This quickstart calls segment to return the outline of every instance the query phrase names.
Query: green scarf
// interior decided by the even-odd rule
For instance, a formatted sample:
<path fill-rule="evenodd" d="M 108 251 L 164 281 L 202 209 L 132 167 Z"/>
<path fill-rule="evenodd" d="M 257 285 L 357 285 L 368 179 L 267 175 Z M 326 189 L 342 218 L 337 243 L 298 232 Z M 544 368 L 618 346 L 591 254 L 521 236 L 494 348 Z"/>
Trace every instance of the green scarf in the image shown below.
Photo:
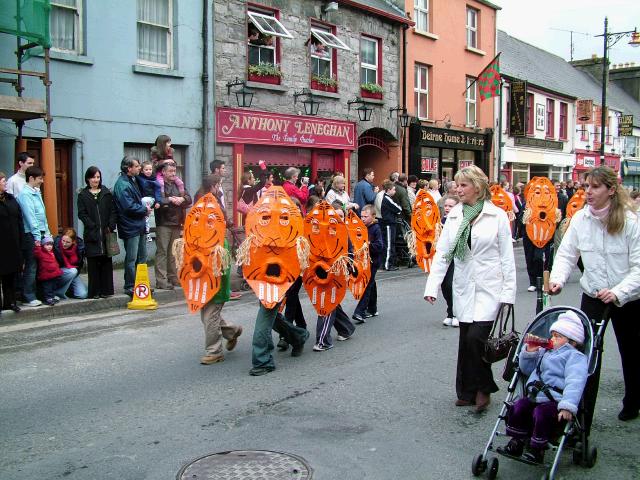
<path fill-rule="evenodd" d="M 454 244 L 450 250 L 445 256 L 446 261 L 451 261 L 454 257 L 460 260 L 464 260 L 468 252 L 469 252 L 468 241 L 471 229 L 471 222 L 479 215 L 483 208 L 484 202 L 485 201 L 481 200 L 472 206 L 465 204 L 463 206 L 463 219 L 455 236 Z"/>

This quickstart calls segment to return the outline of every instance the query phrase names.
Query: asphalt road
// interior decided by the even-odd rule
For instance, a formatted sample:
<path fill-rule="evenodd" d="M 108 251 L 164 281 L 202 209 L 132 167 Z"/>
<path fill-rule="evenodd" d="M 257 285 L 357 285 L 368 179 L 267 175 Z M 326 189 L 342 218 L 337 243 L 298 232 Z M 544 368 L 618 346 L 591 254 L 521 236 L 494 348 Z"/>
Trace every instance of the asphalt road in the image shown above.
<path fill-rule="evenodd" d="M 262 377 L 250 377 L 250 342 L 257 306 L 253 298 L 225 305 L 224 316 L 246 328 L 235 351 L 228 354 L 224 363 L 204 367 L 197 362 L 202 352 L 203 332 L 198 316 L 187 315 L 183 304 L 168 305 L 156 312 L 113 312 L 89 317 L 0 327 L 0 472 L 1 480 L 26 479 L 173 479 L 183 464 L 208 453 L 239 449 L 271 450 L 294 453 L 306 459 L 314 470 L 314 479 L 470 479 L 471 458 L 481 451 L 497 418 L 499 402 L 507 394 L 504 381 L 488 413 L 480 416 L 453 405 L 457 329 L 443 327 L 444 301 L 430 307 L 422 299 L 424 276 L 415 269 L 384 274 L 379 284 L 381 316 L 358 328 L 353 338 L 324 353 L 311 352 L 311 341 L 300 359 L 276 353 L 277 371 Z M 599 448 L 598 464 L 590 471 L 572 465 L 568 456 L 563 460 L 559 479 L 640 479 L 638 444 L 640 421 L 623 423 L 616 420 L 623 388 L 615 338 L 611 328 L 607 335 L 604 365 L 592 439 Z M 522 330 L 535 311 L 535 294 L 529 293 L 523 267 L 518 274 L 517 323 Z M 499 478 L 539 479 L 544 471 L 501 458 Z M 576 276 L 554 304 L 578 304 L 579 295 Z M 351 313 L 356 303 L 349 297 L 342 305 Z M 305 297 L 306 318 L 316 320 Z M 525 266 L 520 250 L 516 250 L 518 265 Z M 494 371 L 498 377 L 502 367 L 495 365 Z"/>

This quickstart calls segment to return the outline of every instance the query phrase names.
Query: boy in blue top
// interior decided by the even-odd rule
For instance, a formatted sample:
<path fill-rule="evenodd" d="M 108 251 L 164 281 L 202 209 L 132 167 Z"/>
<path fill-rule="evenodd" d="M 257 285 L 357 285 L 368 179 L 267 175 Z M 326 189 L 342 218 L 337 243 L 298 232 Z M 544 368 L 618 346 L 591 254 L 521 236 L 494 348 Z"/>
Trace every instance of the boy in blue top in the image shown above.
<path fill-rule="evenodd" d="M 527 387 L 528 397 L 521 398 L 513 406 L 508 416 L 506 433 L 513 438 L 501 452 L 514 456 L 522 455 L 525 439 L 530 437 L 529 448 L 522 458 L 542 464 L 546 445 L 558 422 L 570 420 L 576 415 L 588 375 L 587 357 L 575 348 L 584 342 L 584 327 L 577 315 L 570 310 L 559 315 L 557 321 L 550 326 L 552 350 L 548 350 L 544 348 L 527 344 L 526 349 L 520 353 L 519 366 L 522 373 L 528 376 Z"/>
<path fill-rule="evenodd" d="M 369 250 L 371 265 L 371 275 L 369 283 L 356 308 L 352 317 L 356 323 L 361 324 L 366 322 L 366 318 L 372 317 L 378 315 L 377 304 L 377 287 L 375 279 L 376 273 L 380 266 L 383 249 L 383 244 L 382 233 L 375 216 L 375 207 L 372 205 L 365 205 L 361 211 L 361 218 L 368 230 L 369 246 Z"/>

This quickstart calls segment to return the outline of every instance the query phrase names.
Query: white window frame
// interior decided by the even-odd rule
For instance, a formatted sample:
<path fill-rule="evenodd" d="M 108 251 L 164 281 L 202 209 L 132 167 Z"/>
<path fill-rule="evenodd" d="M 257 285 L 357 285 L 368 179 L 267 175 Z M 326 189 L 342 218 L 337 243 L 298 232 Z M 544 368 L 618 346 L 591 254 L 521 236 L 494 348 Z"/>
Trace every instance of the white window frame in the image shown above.
<path fill-rule="evenodd" d="M 84 33 L 83 30 L 83 6 L 84 0 L 76 0 L 76 5 L 75 7 L 59 3 L 54 0 L 52 0 L 51 5 L 52 11 L 57 8 L 58 9 L 73 11 L 75 15 L 74 28 L 74 38 L 75 40 L 73 49 L 66 49 L 54 46 L 50 49 L 56 51 L 81 55 L 84 53 L 83 37 Z M 50 16 L 50 30 L 52 29 L 51 20 L 52 16 Z"/>
<path fill-rule="evenodd" d="M 430 32 L 429 27 L 429 0 L 414 0 L 414 15 L 416 24 L 415 28 L 417 31 L 426 32 L 426 33 Z M 425 6 L 424 7 L 419 4 L 424 2 Z M 424 24 L 425 28 L 421 28 L 421 24 Z"/>
<path fill-rule="evenodd" d="M 313 35 L 322 43 L 327 47 L 334 48 L 347 51 L 351 51 L 351 49 L 335 35 L 333 33 L 321 30 L 317 28 L 311 28 L 311 34 Z"/>
<path fill-rule="evenodd" d="M 467 47 L 472 48 L 478 48 L 478 10 L 471 7 L 467 6 L 466 19 L 467 46 Z M 474 20 L 471 23 L 470 20 Z"/>
<path fill-rule="evenodd" d="M 370 42 L 374 43 L 375 47 L 375 52 L 374 56 L 376 63 L 374 64 L 365 63 L 362 59 L 362 54 L 360 55 L 361 59 L 361 65 L 360 63 L 361 73 L 360 71 L 362 77 L 362 70 L 375 70 L 375 82 L 366 82 L 369 83 L 374 83 L 378 85 L 381 85 L 379 77 L 379 67 L 378 63 L 380 43 L 379 39 L 374 38 L 366 36 L 361 36 L 361 42 Z"/>
<path fill-rule="evenodd" d="M 321 76 L 319 75 L 320 67 L 320 62 L 327 62 L 329 65 L 329 78 L 334 78 L 333 67 L 333 51 L 332 47 L 327 46 L 318 36 L 314 36 L 326 47 L 326 56 L 321 56 L 311 53 L 311 57 L 312 61 L 311 70 L 312 75 Z M 326 33 L 332 33 L 327 30 L 321 30 L 320 27 L 315 27 L 310 29 L 313 30 L 323 31 Z M 315 68 L 316 64 L 318 67 L 318 73 L 315 72 Z"/>
<path fill-rule="evenodd" d="M 140 24 L 148 25 L 159 28 L 162 28 L 166 30 L 167 38 L 167 63 L 160 63 L 142 59 L 137 57 L 137 63 L 140 65 L 155 67 L 165 68 L 169 69 L 173 68 L 173 0 L 167 0 L 168 10 L 168 25 L 157 24 L 141 20 L 136 17 L 136 27 Z M 138 44 L 136 48 L 140 48 Z"/>
<path fill-rule="evenodd" d="M 414 87 L 414 97 L 416 93 L 418 97 L 415 107 L 416 111 L 415 112 L 419 119 L 428 119 L 429 111 L 429 66 L 422 64 L 414 64 L 414 74 L 415 78 Z M 423 95 L 426 100 L 426 117 L 420 117 L 420 100 Z M 419 69 L 426 69 L 426 76 L 425 74 L 426 81 L 426 85 L 424 86 L 418 84 L 421 77 L 421 75 L 415 73 Z"/>
<path fill-rule="evenodd" d="M 275 16 L 274 14 L 265 14 L 253 11 L 248 11 L 248 16 L 255 27 L 263 34 L 272 36 L 292 39 L 294 38 L 291 34 Z"/>
<path fill-rule="evenodd" d="M 466 115 L 466 126 L 473 127 L 477 126 L 477 83 L 474 78 L 466 77 L 466 86 L 467 88 L 465 93 Z M 473 113 L 473 122 L 470 121 L 470 116 L 471 110 Z"/>

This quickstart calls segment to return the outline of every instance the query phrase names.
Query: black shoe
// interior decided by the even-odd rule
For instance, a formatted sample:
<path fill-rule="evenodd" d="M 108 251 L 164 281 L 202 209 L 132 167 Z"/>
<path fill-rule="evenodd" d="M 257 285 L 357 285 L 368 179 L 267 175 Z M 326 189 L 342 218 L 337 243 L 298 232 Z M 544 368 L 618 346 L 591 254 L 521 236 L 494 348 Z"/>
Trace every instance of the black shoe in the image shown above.
<path fill-rule="evenodd" d="M 15 303 L 11 305 L 7 308 L 9 309 L 15 312 L 15 313 L 19 313 L 21 310 L 21 308 Z"/>
<path fill-rule="evenodd" d="M 101 296 L 99 295 L 95 295 L 91 298 L 93 299 L 97 299 L 96 300 L 101 298 Z"/>
<path fill-rule="evenodd" d="M 285 351 L 288 349 L 289 345 L 287 341 L 285 339 L 281 337 L 277 345 L 278 350 L 281 351 Z"/>
<path fill-rule="evenodd" d="M 43 303 L 46 305 L 50 306 L 54 306 L 57 302 L 52 298 L 48 299 L 45 299 Z"/>
<path fill-rule="evenodd" d="M 379 315 L 379 312 L 377 311 L 373 313 L 369 312 L 367 312 L 364 316 L 364 318 L 368 318 L 375 317 Z"/>
<path fill-rule="evenodd" d="M 308 331 L 305 331 L 304 338 L 299 344 L 292 345 L 292 349 L 291 356 L 293 357 L 297 357 L 301 356 L 303 351 L 304 345 L 306 341 L 309 337 L 310 335 Z"/>
<path fill-rule="evenodd" d="M 106 299 L 104 298 L 109 298 L 113 296 L 113 294 L 101 294 L 100 293 L 99 298 Z"/>
<path fill-rule="evenodd" d="M 250 370 L 249 375 L 254 376 L 261 376 L 269 373 L 275 370 L 275 367 L 255 367 Z"/>
<path fill-rule="evenodd" d="M 390 267 L 384 270 L 388 271 L 395 271 L 399 270 L 399 267 L 397 266 L 392 266 L 394 267 Z"/>
<path fill-rule="evenodd" d="M 522 456 L 524 448 L 524 442 L 518 439 L 512 438 L 509 442 L 505 447 L 498 447 L 497 450 L 500 453 L 506 454 L 510 456 L 517 457 Z"/>
<path fill-rule="evenodd" d="M 366 319 L 362 316 L 354 313 L 352 317 L 353 320 L 358 324 L 362 324 L 366 323 Z"/>
<path fill-rule="evenodd" d="M 632 420 L 639 417 L 639 410 L 637 409 L 635 410 L 624 408 L 619 412 L 618 417 L 619 421 L 627 421 Z"/>
<path fill-rule="evenodd" d="M 540 464 L 544 463 L 544 451 L 540 449 L 530 448 L 522 455 L 522 458 L 530 462 Z"/>
<path fill-rule="evenodd" d="M 131 289 L 125 289 L 124 292 L 124 294 L 130 296 L 128 297 L 133 297 L 133 290 Z"/>

